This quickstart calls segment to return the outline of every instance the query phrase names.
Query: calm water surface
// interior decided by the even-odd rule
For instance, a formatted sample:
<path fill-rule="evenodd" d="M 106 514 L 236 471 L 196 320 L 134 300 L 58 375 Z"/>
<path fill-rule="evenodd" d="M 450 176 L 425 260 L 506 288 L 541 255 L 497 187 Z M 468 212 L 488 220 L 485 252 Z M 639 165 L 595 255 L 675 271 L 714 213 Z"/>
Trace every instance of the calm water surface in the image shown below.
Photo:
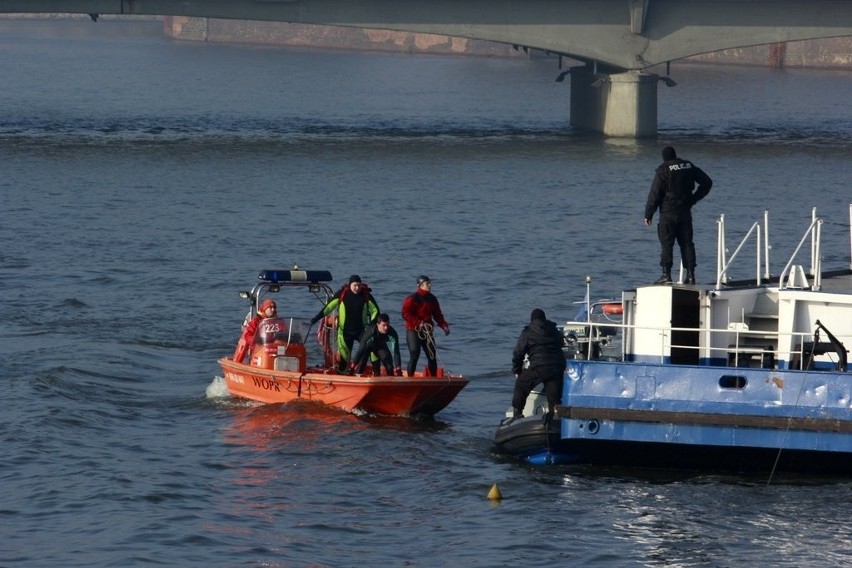
<path fill-rule="evenodd" d="M 0 22 L 0 369 L 4 398 L 0 424 L 0 566 L 743 566 L 835 566 L 852 564 L 848 523 L 852 486 L 848 480 L 755 478 L 519 466 L 491 454 L 491 435 L 511 397 L 510 350 L 532 307 L 541 307 L 557 322 L 572 316 L 589 273 L 596 297 L 657 277 L 658 241 L 641 222 L 644 201 L 661 146 L 671 143 L 715 178 L 714 190 L 695 210 L 700 279 L 712 279 L 717 216 L 726 213 L 730 244 L 768 209 L 772 219 L 773 261 L 783 263 L 806 227 L 813 205 L 825 216 L 826 267 L 849 264 L 848 204 L 852 182 L 850 73 L 674 65 L 677 88 L 660 90 L 660 136 L 658 141 L 610 140 L 568 129 L 568 84 L 555 83 L 555 61 L 409 56 L 176 43 L 160 37 L 156 25 L 132 30 L 114 22 L 59 24 Z M 307 404 L 260 407 L 225 396 L 215 359 L 231 352 L 245 308 L 235 292 L 250 285 L 259 269 L 294 265 L 332 271 L 337 286 L 355 272 L 371 284 L 380 303 L 398 324 L 400 303 L 420 273 L 430 274 L 453 333 L 439 340 L 441 362 L 473 381 L 433 422 L 351 415 Z M 280 299 L 283 313 L 313 315 L 319 306 L 290 291 Z M 485 499 L 496 482 L 506 498 L 497 505 Z"/>

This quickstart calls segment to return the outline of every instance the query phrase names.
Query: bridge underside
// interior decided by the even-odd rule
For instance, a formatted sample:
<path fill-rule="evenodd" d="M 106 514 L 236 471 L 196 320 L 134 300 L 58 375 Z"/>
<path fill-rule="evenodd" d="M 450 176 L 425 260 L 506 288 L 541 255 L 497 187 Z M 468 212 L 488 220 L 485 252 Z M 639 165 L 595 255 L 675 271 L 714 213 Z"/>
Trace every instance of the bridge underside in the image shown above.
<path fill-rule="evenodd" d="M 852 1 L 844 0 L 422 0 L 415 2 L 395 0 L 169 0 L 0 0 L 0 13 L 59 13 L 187 16 L 349 26 L 449 35 L 524 46 L 567 56 L 596 66 L 604 75 L 587 81 L 587 71 L 572 72 L 572 123 L 616 136 L 650 136 L 656 133 L 656 77 L 640 72 L 656 65 L 694 55 L 731 48 L 810 39 L 852 35 Z"/>

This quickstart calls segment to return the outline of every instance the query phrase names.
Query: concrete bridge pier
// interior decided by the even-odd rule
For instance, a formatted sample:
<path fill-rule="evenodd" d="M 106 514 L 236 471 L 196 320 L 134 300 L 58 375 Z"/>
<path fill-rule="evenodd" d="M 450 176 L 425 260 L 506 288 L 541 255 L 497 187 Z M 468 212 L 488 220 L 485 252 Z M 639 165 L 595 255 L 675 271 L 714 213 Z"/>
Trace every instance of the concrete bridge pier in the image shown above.
<path fill-rule="evenodd" d="M 573 127 L 600 132 L 607 136 L 639 138 L 655 137 L 657 133 L 657 87 L 659 80 L 658 75 L 639 71 L 629 71 L 615 74 L 595 73 L 591 66 L 571 68 L 570 99 L 570 122 Z"/>

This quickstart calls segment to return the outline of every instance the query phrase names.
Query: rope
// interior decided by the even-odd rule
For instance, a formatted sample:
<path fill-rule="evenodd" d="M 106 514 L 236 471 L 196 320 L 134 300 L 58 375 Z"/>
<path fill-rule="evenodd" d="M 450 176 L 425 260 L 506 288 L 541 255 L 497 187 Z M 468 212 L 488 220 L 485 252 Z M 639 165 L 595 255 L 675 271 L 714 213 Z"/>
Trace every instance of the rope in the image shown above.
<path fill-rule="evenodd" d="M 436 344 L 435 344 L 433 331 L 434 327 L 431 323 L 421 323 L 418 327 L 418 336 L 421 340 L 428 357 L 431 359 L 436 359 Z"/>
<path fill-rule="evenodd" d="M 798 393 L 793 408 L 788 419 L 787 425 L 783 433 L 781 443 L 779 446 L 777 454 L 766 484 L 768 486 L 771 482 L 777 468 L 786 439 L 792 424 L 793 414 L 798 406 L 801 395 L 804 389 L 805 383 L 808 378 L 808 375 L 804 375 L 803 379 Z"/>
<path fill-rule="evenodd" d="M 438 363 L 438 367 L 444 367 L 444 361 L 438 357 L 438 347 L 435 343 L 435 326 L 430 323 L 421 323 L 417 330 L 417 335 L 423 344 L 423 348 L 426 352 L 426 356 L 430 359 L 435 359 Z"/>
<path fill-rule="evenodd" d="M 547 446 L 548 454 L 547 460 L 549 464 L 553 464 L 553 454 L 550 441 L 550 430 L 552 426 L 552 421 L 555 413 L 555 409 L 548 407 L 548 412 L 544 415 L 543 420 L 543 424 L 546 442 Z"/>
<path fill-rule="evenodd" d="M 434 336 L 434 324 L 424 322 L 419 325 L 417 330 L 418 336 L 421 340 L 424 349 L 430 359 L 435 359 L 439 367 L 444 368 L 445 372 L 449 372 L 438 354 Z"/>
<path fill-rule="evenodd" d="M 323 320 L 319 326 L 317 332 L 316 339 L 322 351 L 324 358 L 324 364 L 328 367 L 333 367 L 337 362 L 337 353 L 333 350 L 334 328 L 327 325 L 324 317 Z"/>

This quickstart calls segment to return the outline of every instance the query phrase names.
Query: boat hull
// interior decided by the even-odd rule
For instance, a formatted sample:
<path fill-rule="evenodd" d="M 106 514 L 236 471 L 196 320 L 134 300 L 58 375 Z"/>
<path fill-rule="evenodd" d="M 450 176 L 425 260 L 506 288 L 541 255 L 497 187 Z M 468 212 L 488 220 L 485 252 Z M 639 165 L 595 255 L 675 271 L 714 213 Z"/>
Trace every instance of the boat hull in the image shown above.
<path fill-rule="evenodd" d="M 300 399 L 314 401 L 349 411 L 357 410 L 372 414 L 400 416 L 431 416 L 444 409 L 468 383 L 467 379 L 457 375 L 448 375 L 441 377 L 426 377 L 418 374 L 413 377 L 366 376 L 346 375 L 322 369 L 309 369 L 305 372 L 264 369 L 235 362 L 227 357 L 219 360 L 229 393 L 234 396 L 271 404 L 289 402 Z"/>
<path fill-rule="evenodd" d="M 575 463 L 571 458 L 571 452 L 562 450 L 562 441 L 560 435 L 560 426 L 558 420 L 546 420 L 542 414 L 513 420 L 507 419 L 499 426 L 495 435 L 495 449 L 499 454 L 520 458 L 529 463 L 540 465 L 560 463 Z"/>
<path fill-rule="evenodd" d="M 554 423 L 559 435 L 526 425 L 527 421 L 542 423 L 540 418 L 524 419 L 499 426 L 494 440 L 497 451 L 534 464 L 578 464 L 728 471 L 778 471 L 852 475 L 852 375 L 764 369 L 735 369 L 720 367 L 696 367 L 597 361 L 568 361 L 562 405 L 556 406 Z"/>
<path fill-rule="evenodd" d="M 516 434 L 510 427 L 498 432 L 496 438 L 503 438 L 503 442 L 496 442 L 497 452 L 533 465 L 578 465 L 680 470 L 711 471 L 737 473 L 783 472 L 792 473 L 847 476 L 852 474 L 852 461 L 848 454 L 832 452 L 772 449 L 768 448 L 662 443 L 608 440 L 551 439 L 549 444 L 541 434 L 536 441 L 528 436 L 522 445 L 518 445 L 519 440 L 509 440 Z"/>

